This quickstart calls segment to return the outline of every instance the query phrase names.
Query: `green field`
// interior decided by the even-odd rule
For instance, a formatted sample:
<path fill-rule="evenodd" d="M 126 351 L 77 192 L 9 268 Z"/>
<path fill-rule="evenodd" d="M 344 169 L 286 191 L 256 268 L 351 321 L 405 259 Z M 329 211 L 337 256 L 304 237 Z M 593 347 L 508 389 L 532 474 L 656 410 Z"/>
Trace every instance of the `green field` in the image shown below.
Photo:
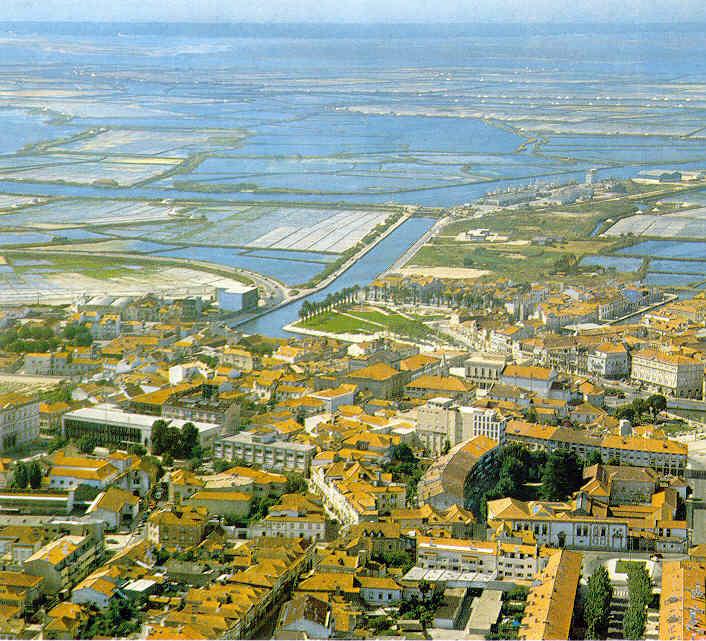
<path fill-rule="evenodd" d="M 410 262 L 409 266 L 448 267 L 469 267 L 475 269 L 486 270 L 519 281 L 536 280 L 544 278 L 555 271 L 555 264 L 563 257 L 574 256 L 579 260 L 584 256 L 608 253 L 620 245 L 620 241 L 614 242 L 597 239 L 571 240 L 546 246 L 532 245 L 517 245 L 459 242 L 440 237 L 434 239 L 420 249 Z M 586 268 L 587 272 L 594 272 L 596 267 Z"/>
<path fill-rule="evenodd" d="M 344 315 L 336 311 L 327 311 L 306 320 L 297 322 L 298 327 L 336 334 L 350 333 L 365 334 L 372 334 L 383 329 L 360 320 L 357 320 Z"/>
<path fill-rule="evenodd" d="M 139 260 L 139 256 L 129 261 L 123 258 L 72 253 L 64 255 L 58 253 L 50 254 L 42 254 L 42 260 L 51 264 L 42 266 L 57 272 L 79 272 L 89 277 L 99 279 L 106 279 L 123 277 L 131 271 L 125 268 L 125 264 L 141 264 L 140 275 L 144 276 L 155 271 L 160 267 L 155 263 L 149 264 Z M 12 252 L 9 256 L 11 264 L 14 260 L 29 260 L 38 258 L 36 253 L 30 253 Z M 31 273 L 36 270 L 36 266 L 26 265 L 15 265 L 14 270 L 18 273 Z"/>
<path fill-rule="evenodd" d="M 379 331 L 384 328 L 393 333 L 402 336 L 406 336 L 414 338 L 423 338 L 429 335 L 432 330 L 421 322 L 416 320 L 407 318 L 397 313 L 387 313 L 380 311 L 356 311 L 349 312 L 354 316 L 377 324 Z"/>
<path fill-rule="evenodd" d="M 545 209 L 538 209 L 527 207 L 499 212 L 476 219 L 461 220 L 451 224 L 443 230 L 443 235 L 453 237 L 462 232 L 479 227 L 487 228 L 496 233 L 508 236 L 512 239 L 529 239 L 534 236 L 545 235 L 557 236 L 568 239 L 579 239 L 588 237 L 599 222 L 608 218 L 616 219 L 636 212 L 637 208 L 635 203 L 626 198 L 621 200 L 572 205 Z"/>

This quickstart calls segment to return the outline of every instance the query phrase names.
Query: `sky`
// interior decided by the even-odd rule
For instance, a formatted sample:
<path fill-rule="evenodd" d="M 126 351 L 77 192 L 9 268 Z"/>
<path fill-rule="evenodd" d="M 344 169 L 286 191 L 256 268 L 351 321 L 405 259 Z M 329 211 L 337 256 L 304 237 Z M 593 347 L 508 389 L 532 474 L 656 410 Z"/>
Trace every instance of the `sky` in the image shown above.
<path fill-rule="evenodd" d="M 549 23 L 574 22 L 641 23 L 660 22 L 706 22 L 706 0 L 554 0 L 1 0 L 3 21 L 35 21 L 198 22 L 345 22 L 349 23 L 404 22 L 481 22 Z"/>

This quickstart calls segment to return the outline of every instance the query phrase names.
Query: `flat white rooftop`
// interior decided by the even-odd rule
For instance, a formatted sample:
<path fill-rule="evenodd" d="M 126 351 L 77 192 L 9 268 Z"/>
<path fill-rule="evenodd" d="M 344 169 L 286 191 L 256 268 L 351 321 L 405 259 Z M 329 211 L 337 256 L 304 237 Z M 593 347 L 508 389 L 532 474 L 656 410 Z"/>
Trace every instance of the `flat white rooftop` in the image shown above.
<path fill-rule="evenodd" d="M 172 418 L 165 418 L 158 416 L 127 412 L 116 406 L 109 404 L 101 404 L 91 407 L 83 408 L 66 413 L 63 418 L 133 427 L 141 429 L 151 429 L 156 420 L 165 420 L 169 425 L 180 429 L 185 423 L 190 422 L 196 427 L 199 432 L 209 432 L 220 428 L 219 424 L 204 422 L 190 421 Z"/>

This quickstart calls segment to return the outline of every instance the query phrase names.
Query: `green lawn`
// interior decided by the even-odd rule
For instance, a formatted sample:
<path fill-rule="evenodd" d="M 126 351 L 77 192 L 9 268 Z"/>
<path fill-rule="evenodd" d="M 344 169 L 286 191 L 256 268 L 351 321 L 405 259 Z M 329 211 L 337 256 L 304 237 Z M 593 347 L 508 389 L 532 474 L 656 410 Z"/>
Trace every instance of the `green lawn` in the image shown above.
<path fill-rule="evenodd" d="M 621 559 L 616 562 L 615 569 L 616 573 L 627 573 L 629 568 L 633 567 L 637 568 L 641 566 L 645 567 L 646 563 L 643 561 L 630 561 Z"/>
<path fill-rule="evenodd" d="M 396 313 L 387 313 L 372 310 L 360 311 L 354 309 L 343 312 L 331 311 L 323 313 L 307 320 L 298 322 L 299 327 L 332 333 L 361 333 L 370 334 L 382 331 L 389 331 L 397 335 L 415 338 L 421 338 L 428 337 L 432 330 L 421 322 L 413 319 L 409 319 Z"/>
<path fill-rule="evenodd" d="M 380 324 L 393 333 L 414 338 L 422 338 L 428 336 L 431 332 L 430 328 L 425 325 L 421 322 L 413 319 L 409 319 L 397 313 L 384 313 L 380 311 L 356 311 L 348 312 L 357 317 Z M 384 328 L 378 327 L 378 331 Z"/>
<path fill-rule="evenodd" d="M 297 326 L 304 328 L 320 331 L 338 334 L 345 333 L 371 334 L 381 330 L 383 328 L 367 323 L 362 320 L 357 320 L 341 314 L 336 311 L 328 311 L 306 320 L 297 322 Z"/>
<path fill-rule="evenodd" d="M 556 205 L 550 207 L 538 208 L 527 206 L 512 210 L 506 210 L 477 219 L 463 220 L 452 223 L 443 230 L 443 236 L 454 236 L 469 229 L 480 227 L 487 228 L 496 233 L 509 236 L 513 239 L 528 239 L 537 235 L 552 235 L 574 240 L 588 238 L 600 221 L 610 218 L 614 220 L 636 213 L 640 193 L 655 194 L 647 197 L 646 201 L 652 203 L 671 194 L 685 191 L 685 186 L 661 185 L 644 185 L 628 181 L 625 183 L 627 190 L 625 196 L 605 201 L 595 201 L 564 206 Z M 673 205 L 666 205 L 662 207 L 665 211 L 673 209 Z"/>

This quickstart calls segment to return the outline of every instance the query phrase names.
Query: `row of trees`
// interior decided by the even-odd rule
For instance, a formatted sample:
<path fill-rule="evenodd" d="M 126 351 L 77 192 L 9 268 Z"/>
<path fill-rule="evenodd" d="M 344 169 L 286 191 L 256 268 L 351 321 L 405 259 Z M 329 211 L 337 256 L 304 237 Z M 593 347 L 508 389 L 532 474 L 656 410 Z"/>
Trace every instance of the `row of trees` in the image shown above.
<path fill-rule="evenodd" d="M 530 482 L 536 482 L 540 481 L 541 467 L 547 458 L 543 451 L 531 452 L 526 448 L 516 444 L 508 444 L 498 450 L 495 459 L 495 465 L 489 470 L 479 471 L 476 467 L 467 477 L 465 487 L 465 502 L 467 507 L 481 520 L 485 521 L 487 513 L 487 501 L 507 496 L 525 500 L 536 498 L 533 491 L 526 484 Z"/>
<path fill-rule="evenodd" d="M 167 456 L 173 459 L 189 459 L 200 458 L 202 454 L 199 442 L 199 432 L 192 422 L 185 422 L 181 429 L 171 425 L 159 418 L 152 425 L 152 454 L 157 455 Z"/>
<path fill-rule="evenodd" d="M 357 284 L 353 286 L 345 288 L 337 292 L 330 293 L 322 301 L 313 301 L 305 300 L 299 310 L 299 318 L 303 320 L 313 317 L 339 306 L 355 302 L 360 288 Z"/>
<path fill-rule="evenodd" d="M 564 500 L 583 485 L 583 468 L 585 464 L 573 451 L 559 449 L 550 453 L 542 469 L 540 495 L 543 500 L 556 501 Z"/>
<path fill-rule="evenodd" d="M 640 639 L 644 637 L 647 615 L 646 610 L 652 599 L 652 584 L 644 563 L 634 563 L 629 565 L 627 569 L 628 581 L 628 605 L 623 618 L 623 633 L 626 639 Z"/>
<path fill-rule="evenodd" d="M 366 300 L 411 304 L 421 304 L 455 308 L 461 307 L 473 310 L 493 309 L 503 304 L 489 289 L 478 287 L 469 288 L 468 286 L 448 287 L 439 280 L 439 283 L 425 286 L 405 285 L 400 286 L 387 284 L 383 287 L 364 287 L 364 296 Z"/>
<path fill-rule="evenodd" d="M 588 580 L 583 612 L 584 620 L 586 626 L 585 639 L 606 639 L 607 637 L 609 623 L 610 607 L 613 595 L 613 589 L 607 569 L 601 565 L 591 576 Z"/>
<path fill-rule="evenodd" d="M 33 461 L 28 465 L 20 460 L 15 466 L 13 476 L 14 486 L 20 489 L 25 489 L 29 486 L 33 489 L 40 489 L 42 480 L 42 471 L 38 461 Z"/>
<path fill-rule="evenodd" d="M 45 352 L 54 351 L 59 348 L 63 340 L 75 346 L 90 346 L 94 339 L 85 324 L 71 323 L 66 326 L 58 336 L 49 325 L 26 324 L 16 328 L 10 328 L 0 334 L 0 350 L 14 353 Z"/>

